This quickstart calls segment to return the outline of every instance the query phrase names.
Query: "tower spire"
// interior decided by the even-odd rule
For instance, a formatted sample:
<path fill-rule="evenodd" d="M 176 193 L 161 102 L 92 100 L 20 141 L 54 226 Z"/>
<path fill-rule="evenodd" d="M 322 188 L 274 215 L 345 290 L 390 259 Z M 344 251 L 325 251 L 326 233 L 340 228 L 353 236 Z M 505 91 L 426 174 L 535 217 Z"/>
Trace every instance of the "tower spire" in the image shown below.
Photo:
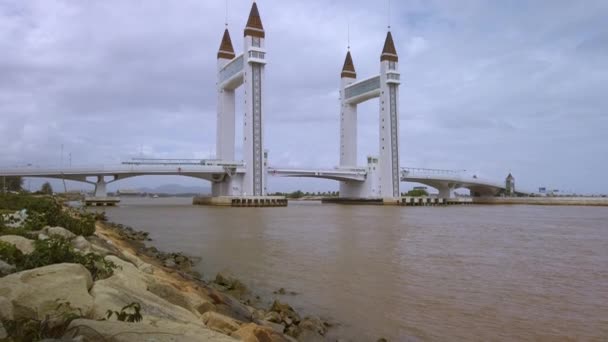
<path fill-rule="evenodd" d="M 341 74 L 341 78 L 356 78 L 356 73 L 350 51 L 348 51 L 345 60 Z"/>
<path fill-rule="evenodd" d="M 252 5 L 244 33 L 245 36 L 251 36 L 255 37 L 264 38 L 265 37 L 265 33 L 259 13 L 256 1 L 254 1 Z"/>
<path fill-rule="evenodd" d="M 218 59 L 233 59 L 235 56 L 234 48 L 233 47 L 228 29 L 227 27 L 224 32 L 223 36 L 217 56 Z"/>
<path fill-rule="evenodd" d="M 392 31 L 388 30 L 383 49 L 381 56 L 381 61 L 389 61 L 398 62 L 398 57 L 394 44 L 391 32 Z"/>

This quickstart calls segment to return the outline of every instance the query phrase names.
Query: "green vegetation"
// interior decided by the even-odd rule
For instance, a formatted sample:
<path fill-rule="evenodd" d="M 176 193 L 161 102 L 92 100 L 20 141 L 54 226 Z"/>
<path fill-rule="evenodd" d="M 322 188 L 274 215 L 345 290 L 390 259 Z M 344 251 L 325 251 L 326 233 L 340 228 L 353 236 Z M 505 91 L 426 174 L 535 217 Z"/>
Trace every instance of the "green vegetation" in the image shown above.
<path fill-rule="evenodd" d="M 25 255 L 16 249 L 14 245 L 0 241 L 0 259 L 1 259 L 15 266 L 17 272 L 59 263 L 75 263 L 83 265 L 91 273 L 93 280 L 104 279 L 112 275 L 117 265 L 112 262 L 106 260 L 100 255 L 93 253 L 83 254 L 73 249 L 68 240 L 60 238 L 51 238 L 46 240 L 36 240 L 34 244 L 35 249 L 31 254 Z"/>
<path fill-rule="evenodd" d="M 0 192 L 4 193 L 5 192 L 7 191 L 18 192 L 22 191 L 23 181 L 22 177 L 2 177 L 0 180 Z"/>
<path fill-rule="evenodd" d="M 51 185 L 49 182 L 45 182 L 41 187 L 40 191 L 38 191 L 42 194 L 48 195 L 52 195 L 53 194 L 53 190 Z"/>
<path fill-rule="evenodd" d="M 129 322 L 133 323 L 134 322 L 140 322 L 143 318 L 140 312 L 141 308 L 140 304 L 136 302 L 132 302 L 121 309 L 120 312 L 116 311 L 108 310 L 106 314 L 106 319 L 110 319 L 115 314 L 117 321 Z"/>
<path fill-rule="evenodd" d="M 12 265 L 21 264 L 24 262 L 24 257 L 23 253 L 12 244 L 4 241 L 0 241 L 0 259 Z"/>
<path fill-rule="evenodd" d="M 39 230 L 46 226 L 58 226 L 63 227 L 77 235 L 89 236 L 93 234 L 95 230 L 95 215 L 88 213 L 65 210 L 54 198 L 47 196 L 38 196 L 27 194 L 6 194 L 0 196 L 0 210 L 7 210 L 16 211 L 26 209 L 28 217 L 23 228 L 27 231 L 32 231 Z M 10 229 L 10 233 L 2 222 L 0 223 L 0 235 L 5 234 L 15 234 L 14 229 Z"/>
<path fill-rule="evenodd" d="M 277 192 L 269 195 L 274 196 L 285 196 L 286 198 L 297 199 L 299 198 L 315 196 L 320 197 L 335 197 L 339 196 L 339 192 L 337 191 L 321 192 L 303 192 L 300 190 L 299 190 L 289 193 Z"/>
<path fill-rule="evenodd" d="M 70 302 L 62 302 L 57 306 L 55 315 L 46 317 L 42 320 L 31 319 L 5 320 L 1 321 L 9 338 L 7 341 L 39 341 L 49 339 L 61 339 L 66 333 L 71 322 L 76 319 L 85 317 L 81 314 L 74 313 L 70 308 Z"/>
<path fill-rule="evenodd" d="M 408 191 L 406 195 L 409 196 L 415 197 L 419 197 L 428 196 L 429 195 L 427 191 L 423 189 L 415 189 Z"/>

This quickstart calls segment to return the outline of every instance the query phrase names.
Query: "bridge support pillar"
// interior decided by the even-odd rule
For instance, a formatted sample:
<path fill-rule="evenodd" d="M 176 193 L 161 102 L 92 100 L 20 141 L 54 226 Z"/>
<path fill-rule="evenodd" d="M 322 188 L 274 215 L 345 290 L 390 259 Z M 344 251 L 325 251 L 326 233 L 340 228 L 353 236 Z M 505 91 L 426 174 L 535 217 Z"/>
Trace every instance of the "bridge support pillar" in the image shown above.
<path fill-rule="evenodd" d="M 97 176 L 97 180 L 95 184 L 95 188 L 94 195 L 95 198 L 102 198 L 107 197 L 107 191 L 106 187 L 107 183 L 105 180 L 104 176 Z"/>
<path fill-rule="evenodd" d="M 442 198 L 448 199 L 450 198 L 454 198 L 454 192 L 455 188 L 456 188 L 454 184 L 444 184 L 446 185 L 438 186 L 437 188 L 439 192 L 439 197 Z"/>

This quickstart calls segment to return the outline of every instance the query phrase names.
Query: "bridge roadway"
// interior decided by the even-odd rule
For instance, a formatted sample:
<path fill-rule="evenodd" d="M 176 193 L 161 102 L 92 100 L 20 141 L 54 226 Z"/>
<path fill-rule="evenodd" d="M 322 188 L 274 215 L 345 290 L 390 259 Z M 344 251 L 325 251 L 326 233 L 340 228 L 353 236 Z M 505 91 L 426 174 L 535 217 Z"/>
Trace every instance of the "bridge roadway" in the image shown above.
<path fill-rule="evenodd" d="M 400 180 L 403 182 L 411 182 L 420 183 L 434 188 L 439 191 L 439 196 L 443 198 L 450 198 L 454 197 L 454 190 L 460 188 L 466 188 L 480 196 L 492 196 L 505 189 L 505 184 L 485 179 L 481 179 L 474 175 L 470 175 L 463 171 L 442 170 L 417 168 L 401 168 Z M 367 174 L 365 168 L 342 169 L 307 169 L 275 168 L 269 167 L 268 170 L 269 175 L 288 177 L 305 177 L 329 179 L 340 181 L 350 181 L 361 182 L 365 181 Z"/>
<path fill-rule="evenodd" d="M 235 174 L 241 174 L 246 171 L 243 162 L 233 162 L 213 160 L 203 160 L 198 163 L 187 164 L 169 163 L 163 164 L 125 163 L 115 166 L 88 167 L 48 168 L 29 167 L 0 169 L 0 176 L 10 176 L 33 177 L 63 179 L 84 182 L 95 185 L 95 197 L 106 197 L 106 185 L 119 180 L 144 175 L 176 175 L 196 178 L 214 182 L 220 182 Z M 401 182 L 412 182 L 424 184 L 439 190 L 440 197 L 449 198 L 454 196 L 453 191 L 458 188 L 467 188 L 481 196 L 494 195 L 505 188 L 505 184 L 482 179 L 457 171 L 414 168 L 401 168 Z M 267 171 L 270 176 L 318 178 L 350 182 L 364 182 L 368 176 L 365 168 L 333 169 L 313 169 L 268 167 Z"/>

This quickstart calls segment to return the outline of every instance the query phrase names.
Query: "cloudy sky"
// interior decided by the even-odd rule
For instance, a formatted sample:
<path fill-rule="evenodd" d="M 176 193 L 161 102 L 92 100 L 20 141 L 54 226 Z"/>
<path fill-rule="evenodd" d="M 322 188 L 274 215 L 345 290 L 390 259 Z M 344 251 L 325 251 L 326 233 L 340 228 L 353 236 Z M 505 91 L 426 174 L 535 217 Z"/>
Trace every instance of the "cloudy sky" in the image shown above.
<path fill-rule="evenodd" d="M 403 166 L 467 170 L 489 178 L 502 179 L 512 171 L 520 188 L 534 189 L 540 186 L 585 193 L 608 193 L 605 173 L 608 168 L 608 0 L 501 1 L 392 1 L 390 22 L 399 56 L 403 83 L 400 88 L 401 162 Z M 207 158 L 215 152 L 216 54 L 224 26 L 226 5 L 224 0 L 114 0 L 92 1 L 70 0 L 0 0 L 0 165 L 59 165 L 63 144 L 65 164 L 70 153 L 72 165 L 114 164 L 132 157 L 183 158 Z M 340 0 L 258 0 L 267 39 L 266 145 L 272 166 L 333 167 L 338 163 L 339 100 L 338 95 L 339 76 L 348 43 L 347 27 L 350 22 L 350 45 L 359 78 L 376 75 L 389 17 L 384 1 Z M 359 107 L 359 161 L 378 150 L 378 102 L 373 100 Z M 228 0 L 228 24 L 237 53 L 242 51 L 242 36 L 251 1 Z M 270 190 L 304 189 L 313 191 L 338 188 L 332 181 L 271 179 Z M 164 183 L 199 184 L 195 179 L 141 177 L 119 183 L 118 187 L 150 186 Z M 237 129 L 237 146 L 242 136 L 240 125 Z"/>

